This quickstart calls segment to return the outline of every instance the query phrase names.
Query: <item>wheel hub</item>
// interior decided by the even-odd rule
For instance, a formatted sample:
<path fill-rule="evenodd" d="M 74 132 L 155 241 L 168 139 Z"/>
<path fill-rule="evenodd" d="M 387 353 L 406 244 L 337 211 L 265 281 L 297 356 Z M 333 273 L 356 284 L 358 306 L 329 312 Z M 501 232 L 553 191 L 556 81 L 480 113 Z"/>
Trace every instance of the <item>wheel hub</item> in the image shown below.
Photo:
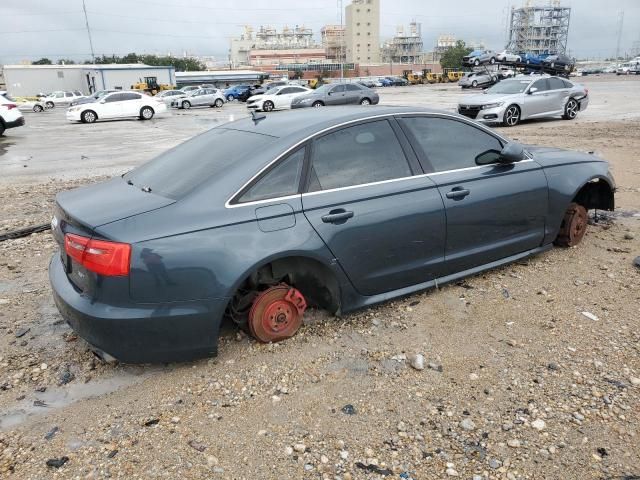
<path fill-rule="evenodd" d="M 249 313 L 249 329 L 252 335 L 259 341 L 265 343 L 279 341 L 293 336 L 302 324 L 302 317 L 307 305 L 303 295 L 296 289 L 285 284 L 281 284 L 267 289 L 256 297 Z"/>

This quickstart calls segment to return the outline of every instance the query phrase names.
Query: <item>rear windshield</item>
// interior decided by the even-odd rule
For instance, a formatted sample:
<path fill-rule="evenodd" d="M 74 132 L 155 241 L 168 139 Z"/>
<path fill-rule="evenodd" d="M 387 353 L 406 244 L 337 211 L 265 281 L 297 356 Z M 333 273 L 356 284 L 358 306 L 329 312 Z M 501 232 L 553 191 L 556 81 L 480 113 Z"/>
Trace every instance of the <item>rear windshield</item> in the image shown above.
<path fill-rule="evenodd" d="M 203 183 L 217 175 L 224 175 L 226 169 L 242 158 L 261 151 L 267 144 L 273 142 L 277 138 L 264 135 L 241 131 L 222 128 L 214 128 L 162 154 L 158 157 L 125 174 L 123 178 L 140 188 L 149 188 L 153 193 L 175 199 L 179 199 Z"/>

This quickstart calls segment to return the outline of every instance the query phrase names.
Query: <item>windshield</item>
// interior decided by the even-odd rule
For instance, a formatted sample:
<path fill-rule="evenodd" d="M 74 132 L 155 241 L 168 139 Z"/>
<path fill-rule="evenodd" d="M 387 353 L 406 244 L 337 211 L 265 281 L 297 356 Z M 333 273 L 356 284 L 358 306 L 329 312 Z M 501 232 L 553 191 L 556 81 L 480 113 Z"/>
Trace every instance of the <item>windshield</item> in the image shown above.
<path fill-rule="evenodd" d="M 217 175 L 223 175 L 228 168 L 242 158 L 256 153 L 264 149 L 266 145 L 276 139 L 272 137 L 253 133 L 222 128 L 214 128 L 164 153 L 147 163 L 125 174 L 123 178 L 139 188 L 148 187 L 154 193 L 174 199 L 180 199 L 198 186 Z"/>
<path fill-rule="evenodd" d="M 486 94 L 512 94 L 523 93 L 526 89 L 530 83 L 530 80 L 504 80 L 497 84 L 486 90 Z"/>

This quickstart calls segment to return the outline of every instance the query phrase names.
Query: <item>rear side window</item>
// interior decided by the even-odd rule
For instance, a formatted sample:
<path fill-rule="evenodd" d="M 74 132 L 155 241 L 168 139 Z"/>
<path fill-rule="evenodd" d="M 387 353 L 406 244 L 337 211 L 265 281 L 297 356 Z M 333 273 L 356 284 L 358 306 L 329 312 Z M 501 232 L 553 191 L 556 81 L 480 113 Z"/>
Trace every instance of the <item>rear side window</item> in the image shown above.
<path fill-rule="evenodd" d="M 537 88 L 538 91 L 548 91 L 549 89 L 548 79 L 539 79 L 533 83 L 531 87 L 533 88 Z"/>
<path fill-rule="evenodd" d="M 246 157 L 256 154 L 265 148 L 269 144 L 276 140 L 274 137 L 241 131 L 221 128 L 214 128 L 162 154 L 158 157 L 124 175 L 124 180 L 129 180 L 138 188 L 149 187 L 153 193 L 175 199 L 179 199 L 214 176 L 219 175 L 224 175 L 227 168 Z"/>
<path fill-rule="evenodd" d="M 107 103 L 115 102 L 123 100 L 123 95 L 125 94 L 114 94 L 107 96 L 104 101 Z"/>
<path fill-rule="evenodd" d="M 480 129 L 460 121 L 435 117 L 414 117 L 399 119 L 403 127 L 407 130 L 413 142 L 431 165 L 433 171 L 438 172 L 473 167 L 482 164 L 488 164 L 496 161 L 502 149 L 502 143 L 495 137 Z"/>
<path fill-rule="evenodd" d="M 291 154 L 285 159 L 272 168 L 264 175 L 239 198 L 240 203 L 263 200 L 291 195 L 298 193 L 301 173 L 304 161 L 305 149 L 302 148 Z"/>
<path fill-rule="evenodd" d="M 349 91 L 359 91 L 361 90 L 357 85 L 353 84 L 347 84 L 346 86 L 346 90 Z"/>
<path fill-rule="evenodd" d="M 550 87 L 550 89 L 554 90 L 557 89 L 562 89 L 566 88 L 564 83 L 563 80 L 555 77 L 552 77 L 548 79 Z"/>
<path fill-rule="evenodd" d="M 331 93 L 340 93 L 345 91 L 345 85 L 339 85 L 335 87 L 331 90 Z"/>
<path fill-rule="evenodd" d="M 570 82 L 566 80 L 562 80 L 563 84 L 564 84 L 565 88 L 572 88 L 573 86 L 574 85 Z"/>
<path fill-rule="evenodd" d="M 382 120 L 346 128 L 326 135 L 314 141 L 310 177 L 308 191 L 318 191 L 357 185 L 411 176 L 412 172 L 398 140 L 391 126 L 388 121 Z"/>

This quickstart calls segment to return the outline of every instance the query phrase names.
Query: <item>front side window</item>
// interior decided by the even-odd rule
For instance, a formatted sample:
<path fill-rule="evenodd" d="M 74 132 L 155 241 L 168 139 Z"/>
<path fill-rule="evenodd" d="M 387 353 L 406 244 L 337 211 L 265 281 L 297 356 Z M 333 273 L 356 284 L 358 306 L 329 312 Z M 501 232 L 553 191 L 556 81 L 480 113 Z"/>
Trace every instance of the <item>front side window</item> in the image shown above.
<path fill-rule="evenodd" d="M 285 159 L 272 168 L 264 175 L 239 198 L 240 203 L 263 200 L 293 195 L 298 193 L 301 173 L 304 161 L 305 149 L 300 148 Z"/>
<path fill-rule="evenodd" d="M 530 88 L 537 88 L 537 91 L 549 91 L 549 86 L 548 81 L 545 77 L 545 79 L 540 79 L 533 83 L 532 87 Z"/>
<path fill-rule="evenodd" d="M 286 88 L 282 88 L 278 93 L 278 95 L 284 95 L 292 93 L 294 93 L 295 90 L 293 88 L 289 87 L 284 87 Z"/>
<path fill-rule="evenodd" d="M 497 162 L 503 145 L 497 138 L 486 132 L 474 126 L 456 120 L 434 117 L 413 117 L 400 119 L 401 123 L 422 155 L 430 164 L 432 171 L 439 172 L 472 167 Z"/>
<path fill-rule="evenodd" d="M 335 87 L 331 90 L 331 93 L 335 94 L 336 93 L 341 93 L 345 91 L 345 85 L 339 85 Z"/>
<path fill-rule="evenodd" d="M 328 134 L 314 141 L 310 175 L 308 191 L 318 191 L 364 184 L 411 176 L 412 172 L 398 140 L 388 120 L 382 120 L 346 128 Z"/>

